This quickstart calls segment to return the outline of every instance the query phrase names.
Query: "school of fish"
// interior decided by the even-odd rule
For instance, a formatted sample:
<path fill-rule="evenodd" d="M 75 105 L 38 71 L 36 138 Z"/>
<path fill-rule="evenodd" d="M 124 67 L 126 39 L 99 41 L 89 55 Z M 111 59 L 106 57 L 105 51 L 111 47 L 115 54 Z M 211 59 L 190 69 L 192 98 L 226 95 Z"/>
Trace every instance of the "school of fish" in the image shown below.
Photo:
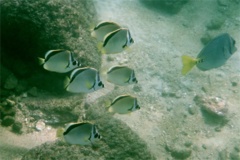
<path fill-rule="evenodd" d="M 65 90 L 74 93 L 90 93 L 96 91 L 105 87 L 101 79 L 99 71 L 97 69 L 87 66 L 82 67 L 74 53 L 70 51 L 62 49 L 58 49 L 54 50 L 51 50 L 46 53 L 44 58 L 39 58 L 39 64 L 43 66 L 44 69 L 52 72 L 63 73 L 71 72 L 69 76 L 65 80 Z M 226 63 L 226 62 L 237 49 L 235 46 L 235 41 L 228 33 L 224 33 L 217 36 L 206 45 L 195 58 L 185 55 L 182 56 L 182 75 L 186 75 L 195 65 L 202 71 L 204 71 L 220 67 Z M 113 54 L 120 53 L 129 47 L 135 42 L 131 36 L 129 29 L 121 26 L 115 22 L 107 21 L 103 21 L 96 25 L 91 31 L 91 36 L 95 38 L 99 42 L 98 46 L 99 50 L 102 54 Z M 70 144 L 87 145 L 93 145 L 96 139 L 101 139 L 101 136 L 98 131 L 96 124 L 89 122 L 76 122 L 68 125 L 63 133 L 63 136 L 66 142 Z M 112 66 L 107 73 L 107 81 L 115 85 L 124 86 L 138 83 L 134 69 L 127 66 Z M 138 104 L 137 97 L 127 94 L 123 94 L 115 98 L 108 107 L 109 112 L 121 114 L 128 114 L 138 110 L 141 108 Z"/>

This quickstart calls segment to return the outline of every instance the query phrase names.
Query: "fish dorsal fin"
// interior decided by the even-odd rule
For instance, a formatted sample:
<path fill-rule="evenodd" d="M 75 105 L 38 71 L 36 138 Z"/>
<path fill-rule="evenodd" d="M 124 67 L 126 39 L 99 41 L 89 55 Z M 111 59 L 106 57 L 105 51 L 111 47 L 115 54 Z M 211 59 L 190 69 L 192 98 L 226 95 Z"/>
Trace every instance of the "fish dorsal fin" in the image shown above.
<path fill-rule="evenodd" d="M 45 61 L 46 63 L 49 59 L 51 57 L 59 53 L 65 51 L 62 49 L 59 49 L 55 50 L 49 50 L 45 55 Z"/>
<path fill-rule="evenodd" d="M 70 82 L 72 82 L 74 78 L 82 72 L 90 68 L 86 67 L 82 68 L 79 67 L 75 69 L 71 72 L 70 78 Z"/>
<path fill-rule="evenodd" d="M 105 47 L 109 40 L 117 33 L 124 28 L 120 28 L 116 30 L 107 34 L 104 38 L 103 48 L 104 47 Z"/>
<path fill-rule="evenodd" d="M 91 82 L 87 81 L 85 84 L 87 88 L 87 89 L 91 90 L 93 87 L 94 89 L 95 81 L 94 84 L 91 84 Z"/>
<path fill-rule="evenodd" d="M 136 110 L 137 102 L 137 98 L 134 98 L 134 102 L 131 108 L 127 110 L 132 111 Z"/>
<path fill-rule="evenodd" d="M 126 28 L 127 32 L 126 41 L 124 45 L 121 47 L 125 48 L 129 46 L 130 46 L 131 42 L 131 38 L 132 40 L 130 33 L 131 32 L 127 29 Z"/>
<path fill-rule="evenodd" d="M 120 100 L 125 98 L 128 97 L 133 97 L 129 95 L 122 95 L 117 97 L 116 97 L 111 104 L 112 105 L 113 105 Z"/>
<path fill-rule="evenodd" d="M 183 67 L 182 70 L 182 75 L 186 75 L 194 66 L 195 64 L 196 66 L 197 60 L 189 56 L 183 55 L 182 58 Z"/>
<path fill-rule="evenodd" d="M 104 22 L 100 22 L 99 25 L 98 23 L 96 27 L 94 27 L 94 30 L 96 30 L 107 25 L 112 24 L 113 24 L 120 27 L 117 23 L 110 21 L 102 21 Z"/>
<path fill-rule="evenodd" d="M 110 68 L 108 72 L 106 73 L 108 74 L 119 69 L 127 67 L 128 66 L 115 66 L 111 68 Z"/>
<path fill-rule="evenodd" d="M 69 126 L 63 134 L 64 135 L 68 134 L 71 130 L 79 126 L 81 126 L 86 124 L 88 123 L 84 122 L 82 123 L 76 123 Z"/>
<path fill-rule="evenodd" d="M 133 82 L 134 77 L 135 79 L 135 73 L 133 69 L 131 73 L 131 74 L 127 82 L 129 82 L 127 83 Z"/>

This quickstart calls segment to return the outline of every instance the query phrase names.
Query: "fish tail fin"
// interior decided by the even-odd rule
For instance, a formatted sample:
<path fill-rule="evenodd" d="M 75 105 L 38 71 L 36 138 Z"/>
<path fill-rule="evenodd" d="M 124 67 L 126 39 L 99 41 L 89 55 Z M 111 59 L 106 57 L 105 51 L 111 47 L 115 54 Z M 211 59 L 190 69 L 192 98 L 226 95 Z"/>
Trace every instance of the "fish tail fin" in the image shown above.
<path fill-rule="evenodd" d="M 197 60 L 189 56 L 183 55 L 182 58 L 183 67 L 182 70 L 182 75 L 186 75 L 194 66 L 196 64 Z"/>
<path fill-rule="evenodd" d="M 104 77 L 102 78 L 106 79 L 108 70 L 107 66 L 102 66 L 100 70 L 100 77 Z"/>
<path fill-rule="evenodd" d="M 114 109 L 111 107 L 110 106 L 106 107 L 106 108 L 108 112 L 105 112 L 108 114 L 113 116 L 115 113 Z"/>
<path fill-rule="evenodd" d="M 109 106 L 108 111 L 112 113 L 113 112 L 114 112 L 113 108 L 111 106 L 110 108 Z"/>
<path fill-rule="evenodd" d="M 63 83 L 65 83 L 63 85 L 65 86 L 63 86 L 65 90 L 68 86 L 70 82 L 70 80 L 68 76 L 66 76 Z"/>
<path fill-rule="evenodd" d="M 106 52 L 104 48 L 103 47 L 103 43 L 101 42 L 99 42 L 97 46 L 98 50 L 103 54 L 106 54 Z"/>
<path fill-rule="evenodd" d="M 125 49 L 125 51 L 131 52 L 131 50 L 133 49 L 128 46 L 126 46 Z"/>
<path fill-rule="evenodd" d="M 96 24 L 92 23 L 89 25 L 89 30 L 90 32 L 94 31 L 95 25 Z"/>
<path fill-rule="evenodd" d="M 61 138 L 63 136 L 64 130 L 63 128 L 58 128 L 56 132 L 56 136 L 57 138 Z"/>
<path fill-rule="evenodd" d="M 91 34 L 91 36 L 95 38 L 96 38 L 96 34 L 92 29 Z"/>
<path fill-rule="evenodd" d="M 38 57 L 38 63 L 39 65 L 43 65 L 45 63 L 45 59 Z"/>

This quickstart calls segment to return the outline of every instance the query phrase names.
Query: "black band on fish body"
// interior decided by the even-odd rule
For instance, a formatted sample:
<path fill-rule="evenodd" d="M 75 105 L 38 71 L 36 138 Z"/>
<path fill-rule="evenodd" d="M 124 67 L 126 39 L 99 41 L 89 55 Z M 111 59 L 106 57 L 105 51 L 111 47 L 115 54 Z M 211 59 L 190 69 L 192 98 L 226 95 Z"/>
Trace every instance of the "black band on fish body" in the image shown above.
<path fill-rule="evenodd" d="M 109 34 L 104 41 L 103 46 L 104 47 L 105 47 L 109 40 L 117 33 L 122 29 L 118 29 L 110 33 Z"/>
<path fill-rule="evenodd" d="M 113 24 L 113 22 L 104 22 L 99 24 L 93 29 L 95 30 L 101 27 L 111 24 Z"/>
<path fill-rule="evenodd" d="M 51 57 L 55 55 L 64 51 L 63 49 L 58 49 L 60 50 L 52 50 L 51 52 L 49 51 L 47 51 L 51 53 L 47 54 L 45 58 L 45 62 L 47 62 L 50 58 Z"/>
<path fill-rule="evenodd" d="M 88 123 L 76 123 L 78 124 L 74 124 L 68 127 L 67 130 L 62 134 L 64 135 L 68 134 L 71 130 L 79 126 L 87 124 Z"/>
<path fill-rule="evenodd" d="M 71 77 L 70 75 L 70 82 L 68 83 L 71 83 L 76 77 L 77 76 L 82 72 L 88 69 L 89 68 L 78 68 L 74 70 L 73 69 L 72 73 L 75 72 Z M 77 71 L 76 72 L 76 70 L 77 70 Z"/>

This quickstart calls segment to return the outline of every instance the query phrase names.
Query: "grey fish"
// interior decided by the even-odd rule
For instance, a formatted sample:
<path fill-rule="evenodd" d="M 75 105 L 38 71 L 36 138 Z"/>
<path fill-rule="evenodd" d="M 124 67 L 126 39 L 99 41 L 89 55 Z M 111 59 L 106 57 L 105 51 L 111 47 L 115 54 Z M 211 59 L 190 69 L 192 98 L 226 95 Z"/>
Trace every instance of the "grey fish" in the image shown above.
<path fill-rule="evenodd" d="M 198 55 L 196 59 L 193 58 L 185 55 L 183 56 L 182 57 L 183 66 L 182 73 L 184 75 L 189 71 L 191 70 L 194 65 L 196 65 L 200 70 L 204 71 L 219 67 L 225 64 L 226 62 L 237 49 L 235 46 L 235 41 L 227 32 L 216 37 L 205 46 Z"/>
<path fill-rule="evenodd" d="M 102 53 L 105 54 L 119 53 L 121 52 L 134 43 L 134 41 L 132 37 L 131 36 L 129 29 L 125 28 L 121 28 L 109 33 L 104 37 L 104 41 L 102 45 L 102 46 L 99 47 Z"/>
<path fill-rule="evenodd" d="M 104 88 L 104 84 L 102 82 L 100 78 L 99 73 L 96 69 L 89 67 L 86 67 L 82 68 L 77 68 L 73 70 L 70 76 L 70 78 L 67 78 L 66 83 L 65 81 L 66 90 L 73 93 L 89 93 L 95 91 L 99 89 Z"/>
<path fill-rule="evenodd" d="M 79 123 L 74 123 L 69 125 L 66 129 L 63 134 L 65 141 L 70 144 L 88 145 L 89 145 L 93 144 L 96 139 L 101 139 L 101 135 L 98 132 L 96 125 L 88 122 L 83 122 Z"/>
<path fill-rule="evenodd" d="M 91 35 L 97 39 L 99 41 L 103 41 L 105 36 L 109 33 L 118 29 L 121 28 L 120 25 L 117 24 L 117 23 L 109 21 L 105 21 L 101 22 L 94 27 L 91 33 Z"/>
<path fill-rule="evenodd" d="M 79 66 L 80 65 L 78 61 L 74 58 L 73 53 L 67 50 L 59 49 L 55 50 L 50 50 L 45 54 L 45 58 L 38 58 L 40 66 L 41 65 L 43 65 L 43 68 L 49 71 L 61 73 L 65 73 L 70 71 Z"/>
<path fill-rule="evenodd" d="M 114 99 L 110 106 L 108 110 L 110 112 L 112 112 L 120 114 L 125 114 L 130 113 L 134 111 L 139 110 L 140 108 L 137 102 L 137 98 L 130 95 L 122 95 Z"/>
<path fill-rule="evenodd" d="M 107 73 L 107 80 L 112 83 L 119 85 L 127 85 L 131 84 L 136 83 L 138 82 L 136 78 L 134 70 L 126 66 L 114 66 L 116 67 L 112 67 Z"/>

